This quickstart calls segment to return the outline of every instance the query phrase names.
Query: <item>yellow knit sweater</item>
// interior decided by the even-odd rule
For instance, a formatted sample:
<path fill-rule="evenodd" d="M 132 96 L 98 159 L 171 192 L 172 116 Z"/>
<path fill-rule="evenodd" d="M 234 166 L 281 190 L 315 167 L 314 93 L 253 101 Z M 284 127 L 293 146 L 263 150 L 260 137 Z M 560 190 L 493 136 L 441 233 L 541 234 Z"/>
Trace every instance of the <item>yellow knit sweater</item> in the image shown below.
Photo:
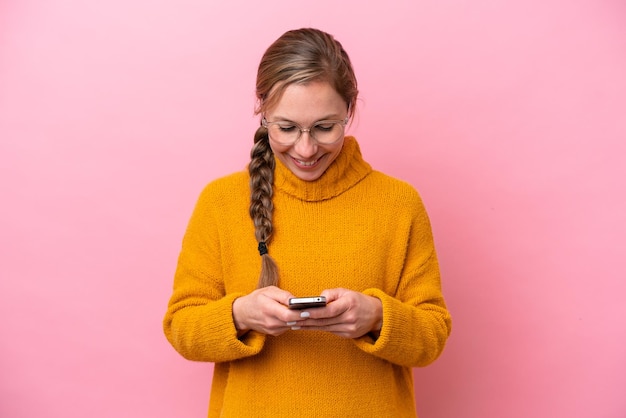
<path fill-rule="evenodd" d="M 381 299 L 383 308 L 383 327 L 376 342 L 367 336 L 353 340 L 318 331 L 289 331 L 275 338 L 252 331 L 238 339 L 232 316 L 232 302 L 238 297 L 254 290 L 260 273 L 260 259 L 249 214 L 249 175 L 243 171 L 211 182 L 201 194 L 185 234 L 174 281 L 174 289 L 164 320 L 165 335 L 176 350 L 188 360 L 215 362 L 208 417 L 300 417 L 394 417 L 416 417 L 411 367 L 424 366 L 435 360 L 442 351 L 452 324 L 441 293 L 439 270 L 428 217 L 417 192 L 408 184 L 375 171 L 363 160 L 356 139 L 347 137 L 340 155 L 320 178 L 313 182 L 302 182 L 277 160 L 274 184 L 274 233 L 268 249 L 280 268 L 280 287 L 297 296 L 317 295 L 324 289 L 342 287 L 362 292 Z"/>

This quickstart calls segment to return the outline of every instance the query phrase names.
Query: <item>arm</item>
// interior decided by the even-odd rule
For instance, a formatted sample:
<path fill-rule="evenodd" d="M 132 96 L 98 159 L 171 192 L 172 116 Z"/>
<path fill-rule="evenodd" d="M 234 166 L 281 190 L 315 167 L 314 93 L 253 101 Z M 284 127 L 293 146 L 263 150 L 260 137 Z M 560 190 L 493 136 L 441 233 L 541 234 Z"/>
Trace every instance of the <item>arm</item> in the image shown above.
<path fill-rule="evenodd" d="M 356 345 L 364 351 L 393 363 L 407 367 L 424 366 L 435 360 L 442 351 L 450 331 L 451 321 L 441 293 L 439 270 L 430 227 L 426 213 L 418 199 L 412 217 L 407 219 L 406 234 L 399 234 L 400 229 L 392 229 L 396 236 L 404 235 L 404 240 L 399 241 L 394 249 L 388 249 L 397 256 L 386 259 L 396 259 L 399 275 L 385 291 L 378 288 L 369 288 L 360 292 L 343 288 L 328 289 L 322 292 L 329 302 L 326 307 L 307 310 L 305 318 L 297 323 L 298 329 L 327 331 L 341 337 L 353 339 Z"/>
<path fill-rule="evenodd" d="M 214 206 L 208 186 L 202 193 L 193 213 L 186 231 L 175 274 L 173 291 L 163 323 L 164 332 L 169 342 L 185 358 L 198 361 L 224 362 L 255 355 L 262 349 L 265 339 L 264 335 L 251 330 L 238 338 L 233 318 L 233 302 L 243 294 L 225 294 L 224 281 L 222 274 L 218 228 L 211 210 Z"/>
<path fill-rule="evenodd" d="M 358 347 L 367 352 L 396 364 L 412 367 L 426 366 L 434 361 L 442 352 L 451 329 L 451 319 L 446 307 L 441 290 L 439 268 L 429 220 L 422 203 L 418 200 L 410 231 L 401 275 L 395 294 L 391 295 L 379 289 L 367 289 L 362 293 L 378 298 L 382 303 L 383 320 L 379 336 L 374 340 L 369 334 L 354 340 Z"/>

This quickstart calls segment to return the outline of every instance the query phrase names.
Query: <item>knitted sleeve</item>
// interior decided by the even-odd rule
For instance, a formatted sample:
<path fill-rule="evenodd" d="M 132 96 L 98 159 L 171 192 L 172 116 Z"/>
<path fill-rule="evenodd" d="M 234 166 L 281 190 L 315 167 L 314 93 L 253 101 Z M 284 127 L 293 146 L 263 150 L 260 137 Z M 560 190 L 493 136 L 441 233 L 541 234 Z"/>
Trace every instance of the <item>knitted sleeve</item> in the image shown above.
<path fill-rule="evenodd" d="M 381 299 L 383 308 L 383 325 L 379 337 L 375 340 L 368 336 L 354 340 L 356 345 L 364 351 L 398 365 L 410 367 L 421 367 L 430 364 L 441 354 L 451 330 L 451 318 L 445 304 L 441 290 L 439 268 L 429 218 L 420 198 L 417 194 L 414 206 L 413 217 L 401 274 L 396 292 L 392 295 L 375 288 L 367 289 L 363 293 Z"/>
<path fill-rule="evenodd" d="M 219 204 L 214 201 L 209 185 L 201 195 L 191 217 L 184 238 L 174 279 L 174 287 L 163 322 L 164 333 L 171 344 L 182 356 L 190 360 L 213 362 L 224 362 L 251 356 L 260 352 L 265 342 L 265 335 L 251 331 L 238 339 L 232 315 L 232 304 L 236 298 L 243 295 L 239 293 L 231 293 L 225 295 L 223 275 L 221 266 L 219 233 L 213 212 Z"/>

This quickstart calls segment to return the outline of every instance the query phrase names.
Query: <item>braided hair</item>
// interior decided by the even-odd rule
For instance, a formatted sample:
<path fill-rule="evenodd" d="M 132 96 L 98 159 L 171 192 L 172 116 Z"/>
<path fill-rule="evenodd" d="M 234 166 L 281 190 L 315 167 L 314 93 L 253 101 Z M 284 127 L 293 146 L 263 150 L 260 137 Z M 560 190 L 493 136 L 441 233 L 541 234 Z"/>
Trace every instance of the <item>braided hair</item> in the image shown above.
<path fill-rule="evenodd" d="M 256 93 L 258 104 L 254 114 L 263 114 L 277 104 L 288 86 L 295 83 L 304 84 L 314 81 L 328 82 L 345 101 L 350 117 L 354 114 L 358 92 L 356 78 L 349 58 L 342 46 L 332 35 L 316 29 L 305 28 L 286 32 L 267 49 L 260 62 L 257 74 Z M 269 141 L 267 130 L 261 125 L 254 134 L 254 144 L 250 153 L 251 159 L 249 166 L 251 198 L 249 212 L 255 226 L 255 235 L 262 260 L 262 266 L 258 287 L 277 286 L 279 281 L 278 266 L 268 252 L 273 230 L 272 218 L 273 212 L 273 183 L 275 160 Z"/>

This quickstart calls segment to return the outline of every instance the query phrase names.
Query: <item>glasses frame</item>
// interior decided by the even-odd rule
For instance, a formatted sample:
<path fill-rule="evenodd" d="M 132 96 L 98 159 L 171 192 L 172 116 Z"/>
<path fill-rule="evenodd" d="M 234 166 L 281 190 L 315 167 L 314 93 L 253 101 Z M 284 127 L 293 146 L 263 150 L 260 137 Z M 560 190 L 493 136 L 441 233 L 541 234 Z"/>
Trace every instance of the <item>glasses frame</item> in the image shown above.
<path fill-rule="evenodd" d="M 326 145 L 331 145 L 336 143 L 345 135 L 345 128 L 350 120 L 348 115 L 344 120 L 320 120 L 315 122 L 310 126 L 305 128 L 294 122 L 285 120 L 270 122 L 264 117 L 263 117 L 261 122 L 263 127 L 268 130 L 268 138 L 278 144 L 286 146 L 293 146 L 301 139 L 304 132 L 308 133 L 310 138 L 317 144 Z M 338 123 L 342 126 L 343 134 L 338 136 L 337 140 L 327 143 L 319 142 L 311 131 L 311 129 L 317 125 L 323 124 L 325 123 Z M 273 125 L 281 125 L 287 123 L 292 125 L 299 130 L 297 138 L 292 142 L 282 142 L 272 139 L 269 134 L 269 127 Z"/>

